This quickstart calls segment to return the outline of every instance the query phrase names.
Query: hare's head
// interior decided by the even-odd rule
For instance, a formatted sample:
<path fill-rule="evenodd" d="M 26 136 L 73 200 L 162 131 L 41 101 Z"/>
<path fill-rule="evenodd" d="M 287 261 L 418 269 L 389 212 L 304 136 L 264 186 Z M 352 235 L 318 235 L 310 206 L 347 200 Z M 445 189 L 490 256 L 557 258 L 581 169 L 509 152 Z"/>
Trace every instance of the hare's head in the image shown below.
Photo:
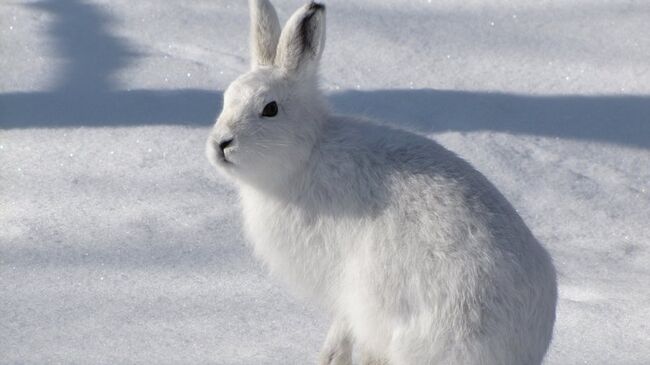
<path fill-rule="evenodd" d="M 322 4 L 310 3 L 295 12 L 281 31 L 279 21 L 274 9 L 268 0 L 250 0 L 251 24 L 252 69 L 235 80 L 225 92 L 223 109 L 212 131 L 207 144 L 207 156 L 218 169 L 229 176 L 250 184 L 283 184 L 284 179 L 302 167 L 309 157 L 326 117 L 326 109 L 324 99 L 318 88 L 317 70 L 325 42 L 325 8 Z"/>

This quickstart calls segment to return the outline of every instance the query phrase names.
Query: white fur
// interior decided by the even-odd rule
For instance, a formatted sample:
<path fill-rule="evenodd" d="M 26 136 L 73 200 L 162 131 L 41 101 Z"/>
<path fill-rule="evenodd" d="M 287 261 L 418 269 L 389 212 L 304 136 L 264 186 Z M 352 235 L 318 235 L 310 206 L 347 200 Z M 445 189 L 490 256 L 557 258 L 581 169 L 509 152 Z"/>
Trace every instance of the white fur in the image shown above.
<path fill-rule="evenodd" d="M 252 55 L 251 64 L 253 68 L 260 66 L 272 65 L 274 61 L 276 53 L 276 49 L 281 30 L 279 20 L 272 5 L 267 0 L 251 0 L 250 14 L 251 20 L 251 51 Z"/>
<path fill-rule="evenodd" d="M 300 291 L 320 300 L 335 318 L 323 349 L 321 364 L 352 364 L 352 345 L 360 349 L 366 364 L 454 364 L 519 365 L 540 364 L 551 340 L 556 304 L 556 281 L 551 259 L 512 207 L 488 180 L 469 164 L 430 139 L 358 119 L 330 115 L 317 85 L 317 65 L 323 51 L 325 8 L 311 4 L 296 11 L 277 40 L 253 35 L 253 70 L 234 81 L 224 95 L 224 108 L 207 143 L 207 155 L 219 170 L 236 182 L 240 190 L 246 234 L 254 246 L 254 252 L 270 270 Z M 266 29 L 256 23 L 275 24 L 278 18 L 267 0 L 251 0 L 253 29 Z M 276 100 L 280 111 L 274 118 L 260 116 L 265 104 Z M 232 138 L 233 142 L 223 151 L 226 161 L 220 157 L 219 142 Z M 259 59 L 260 55 L 276 54 L 273 64 Z"/>

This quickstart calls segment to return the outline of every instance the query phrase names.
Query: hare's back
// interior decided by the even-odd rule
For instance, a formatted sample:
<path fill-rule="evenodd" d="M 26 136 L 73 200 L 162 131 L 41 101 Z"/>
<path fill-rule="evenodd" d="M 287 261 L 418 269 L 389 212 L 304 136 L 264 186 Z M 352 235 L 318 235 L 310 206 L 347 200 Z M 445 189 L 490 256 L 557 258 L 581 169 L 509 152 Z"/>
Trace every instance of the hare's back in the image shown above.
<path fill-rule="evenodd" d="M 491 182 L 467 162 L 431 139 L 406 131 L 355 119 L 341 118 L 334 120 L 330 125 L 324 148 L 325 171 L 336 171 L 337 182 L 341 184 L 363 204 L 370 205 L 390 215 L 402 215 L 403 225 L 413 222 L 421 225 L 423 219 L 434 219 L 438 225 L 449 224 L 471 230 L 480 229 L 493 230 L 492 235 L 511 233 L 520 235 L 528 232 L 522 220 L 511 205 Z M 351 197 L 346 192 L 333 195 L 343 197 L 348 201 Z M 320 176 L 327 181 L 333 180 Z M 415 220 L 408 221 L 409 216 Z"/>

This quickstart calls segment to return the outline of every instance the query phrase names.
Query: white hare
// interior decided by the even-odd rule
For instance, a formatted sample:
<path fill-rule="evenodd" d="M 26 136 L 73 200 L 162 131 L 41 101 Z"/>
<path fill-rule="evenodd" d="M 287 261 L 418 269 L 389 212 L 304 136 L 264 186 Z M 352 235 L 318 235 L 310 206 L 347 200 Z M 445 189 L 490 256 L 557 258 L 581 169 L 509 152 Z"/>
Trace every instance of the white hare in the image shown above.
<path fill-rule="evenodd" d="M 246 234 L 254 246 L 254 253 L 277 275 L 297 289 L 316 298 L 332 313 L 333 321 L 322 352 L 321 364 L 351 364 L 353 345 L 361 352 L 364 364 L 419 365 L 424 364 L 540 365 L 551 340 L 555 316 L 557 289 L 554 269 L 550 258 L 509 203 L 487 179 L 461 158 L 429 139 L 407 132 L 353 118 L 330 115 L 318 84 L 318 67 L 325 41 L 325 7 L 313 2 L 295 12 L 281 31 L 277 15 L 268 0 L 251 0 L 252 70 L 235 80 L 224 94 L 224 108 L 207 142 L 207 154 L 212 163 L 239 186 Z"/>

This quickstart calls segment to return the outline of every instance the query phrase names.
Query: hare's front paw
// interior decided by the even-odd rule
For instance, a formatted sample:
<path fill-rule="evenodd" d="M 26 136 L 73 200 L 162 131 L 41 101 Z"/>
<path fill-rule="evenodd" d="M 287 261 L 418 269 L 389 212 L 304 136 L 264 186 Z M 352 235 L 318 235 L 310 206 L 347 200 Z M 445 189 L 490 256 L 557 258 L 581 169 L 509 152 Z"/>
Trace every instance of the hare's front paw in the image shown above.
<path fill-rule="evenodd" d="M 389 362 L 386 360 L 376 356 L 374 354 L 364 351 L 362 357 L 361 365 L 389 365 Z"/>
<path fill-rule="evenodd" d="M 318 365 L 352 365 L 352 345 L 347 325 L 344 321 L 336 320 L 331 326 L 321 353 L 321 358 Z"/>
<path fill-rule="evenodd" d="M 337 351 L 335 348 L 334 351 L 327 352 L 321 354 L 321 359 L 318 365 L 352 365 L 351 355 L 349 355 L 343 351 Z"/>

